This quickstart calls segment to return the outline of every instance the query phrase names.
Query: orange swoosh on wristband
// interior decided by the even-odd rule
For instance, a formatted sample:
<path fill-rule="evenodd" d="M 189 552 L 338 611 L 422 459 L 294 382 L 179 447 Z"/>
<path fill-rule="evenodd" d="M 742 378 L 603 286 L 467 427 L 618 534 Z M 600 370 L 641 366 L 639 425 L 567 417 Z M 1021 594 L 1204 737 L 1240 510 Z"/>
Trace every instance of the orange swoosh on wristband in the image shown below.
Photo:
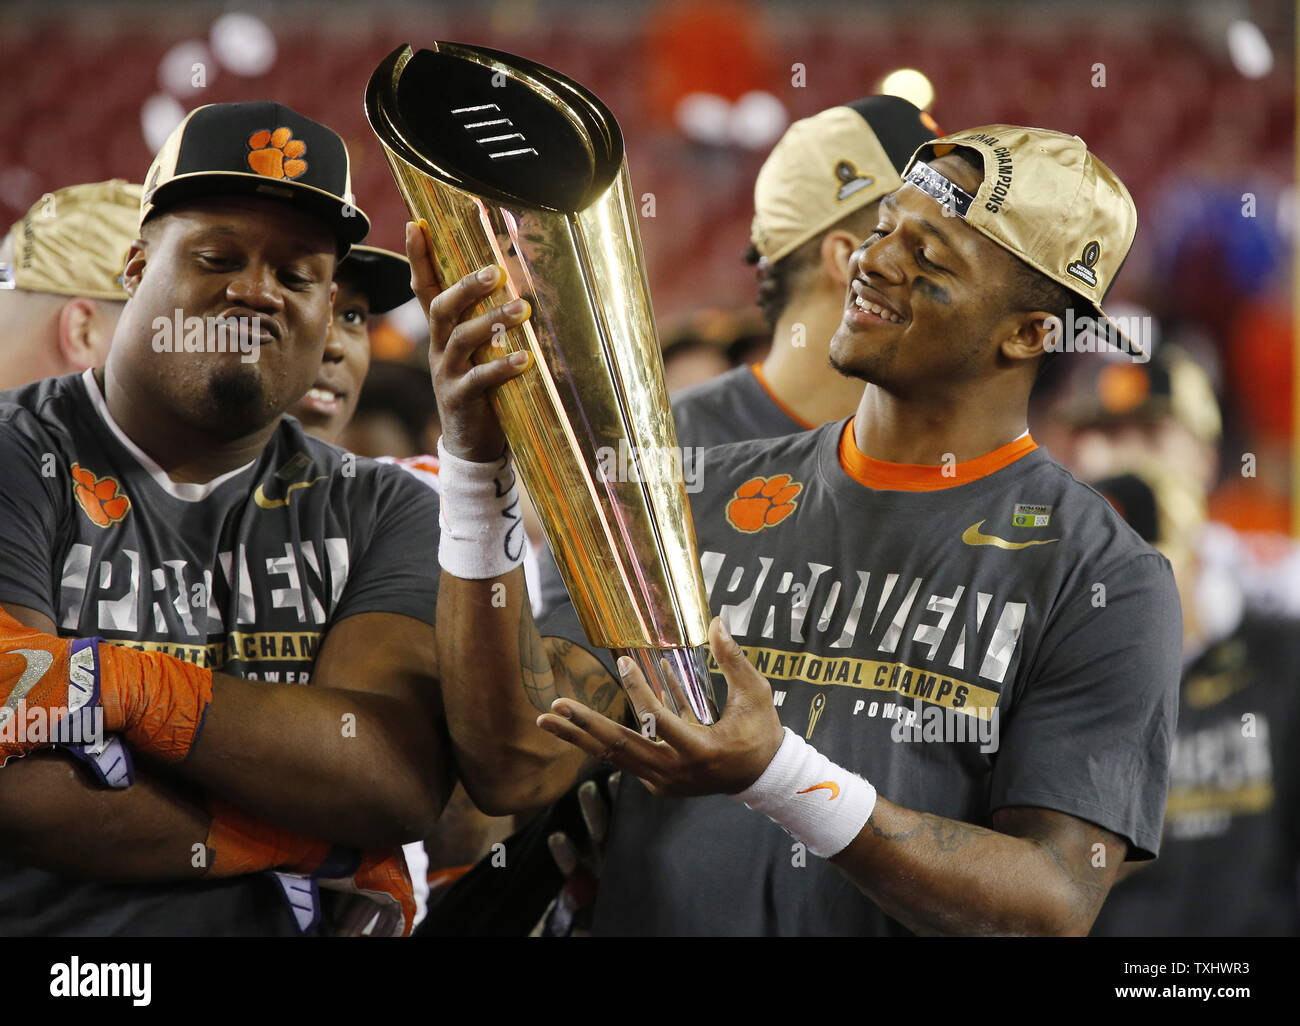
<path fill-rule="evenodd" d="M 826 781 L 797 792 L 797 794 L 806 794 L 819 789 L 826 789 L 832 791 L 827 800 L 834 800 L 838 795 L 840 790 L 837 784 L 830 781 Z"/>

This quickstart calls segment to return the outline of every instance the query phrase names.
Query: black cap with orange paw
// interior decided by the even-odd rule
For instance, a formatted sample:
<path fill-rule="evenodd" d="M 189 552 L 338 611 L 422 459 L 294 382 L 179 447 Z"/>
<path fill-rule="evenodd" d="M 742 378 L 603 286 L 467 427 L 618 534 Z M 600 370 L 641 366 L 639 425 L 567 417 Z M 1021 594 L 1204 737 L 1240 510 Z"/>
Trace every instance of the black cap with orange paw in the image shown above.
<path fill-rule="evenodd" d="M 342 139 L 332 130 L 280 104 L 269 102 L 219 103 L 196 108 L 174 130 L 156 156 L 145 179 L 140 221 L 188 200 L 215 195 L 244 194 L 286 200 L 320 217 L 331 227 L 339 241 L 340 254 L 365 237 L 371 225 L 367 217 L 353 202 L 348 154 Z"/>

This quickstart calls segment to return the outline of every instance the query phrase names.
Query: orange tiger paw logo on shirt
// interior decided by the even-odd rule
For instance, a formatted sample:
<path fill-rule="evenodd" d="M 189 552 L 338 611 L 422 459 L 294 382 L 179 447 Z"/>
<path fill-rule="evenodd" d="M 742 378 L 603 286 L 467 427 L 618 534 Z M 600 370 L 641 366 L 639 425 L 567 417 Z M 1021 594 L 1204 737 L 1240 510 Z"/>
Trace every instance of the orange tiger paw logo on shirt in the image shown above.
<path fill-rule="evenodd" d="M 121 493 L 119 481 L 111 477 L 98 478 L 91 472 L 74 463 L 71 470 L 75 495 L 79 504 L 90 520 L 99 527 L 105 528 L 124 519 L 131 508 L 130 499 Z"/>
<path fill-rule="evenodd" d="M 729 524 L 742 533 L 755 533 L 782 523 L 796 508 L 795 498 L 802 490 L 802 483 L 791 481 L 791 476 L 785 473 L 768 478 L 754 477 L 739 486 L 726 508 L 726 517 Z"/>
<path fill-rule="evenodd" d="M 273 130 L 258 130 L 247 139 L 250 152 L 247 157 L 248 166 L 257 174 L 276 179 L 295 179 L 307 170 L 307 161 L 300 159 L 305 152 L 306 144 L 300 140 L 292 139 L 292 130 L 284 126 Z"/>

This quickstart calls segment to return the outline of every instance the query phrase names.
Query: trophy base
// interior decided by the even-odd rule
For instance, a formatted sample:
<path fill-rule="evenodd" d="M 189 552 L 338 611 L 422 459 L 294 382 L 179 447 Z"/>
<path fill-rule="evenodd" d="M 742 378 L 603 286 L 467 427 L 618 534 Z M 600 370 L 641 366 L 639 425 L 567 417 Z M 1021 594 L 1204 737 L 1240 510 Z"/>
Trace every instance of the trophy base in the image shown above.
<path fill-rule="evenodd" d="M 719 716 L 712 683 L 707 664 L 708 646 L 693 647 L 642 649 L 614 649 L 615 657 L 626 656 L 633 659 L 659 700 L 679 715 L 684 714 L 676 695 L 682 694 L 695 718 L 703 725 L 713 725 Z M 675 676 L 677 684 L 670 686 L 667 675 L 670 671 Z"/>

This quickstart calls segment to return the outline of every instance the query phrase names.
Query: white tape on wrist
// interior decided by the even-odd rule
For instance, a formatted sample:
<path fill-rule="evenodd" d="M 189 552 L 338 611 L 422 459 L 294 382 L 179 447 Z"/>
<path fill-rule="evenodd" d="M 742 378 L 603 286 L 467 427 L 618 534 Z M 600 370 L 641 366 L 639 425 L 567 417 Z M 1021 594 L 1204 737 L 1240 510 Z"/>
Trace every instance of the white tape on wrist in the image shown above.
<path fill-rule="evenodd" d="M 461 579 L 482 580 L 500 576 L 522 564 L 526 547 L 526 535 L 519 507 L 519 496 L 510 454 L 490 463 L 470 462 L 450 454 L 438 440 L 440 498 L 440 518 L 439 563 L 443 570 Z"/>
<path fill-rule="evenodd" d="M 857 836 L 873 811 L 877 795 L 876 790 L 869 782 L 832 762 L 787 727 L 783 742 L 765 771 L 749 788 L 733 796 L 752 809 L 764 813 L 817 856 L 827 858 L 839 853 Z"/>

